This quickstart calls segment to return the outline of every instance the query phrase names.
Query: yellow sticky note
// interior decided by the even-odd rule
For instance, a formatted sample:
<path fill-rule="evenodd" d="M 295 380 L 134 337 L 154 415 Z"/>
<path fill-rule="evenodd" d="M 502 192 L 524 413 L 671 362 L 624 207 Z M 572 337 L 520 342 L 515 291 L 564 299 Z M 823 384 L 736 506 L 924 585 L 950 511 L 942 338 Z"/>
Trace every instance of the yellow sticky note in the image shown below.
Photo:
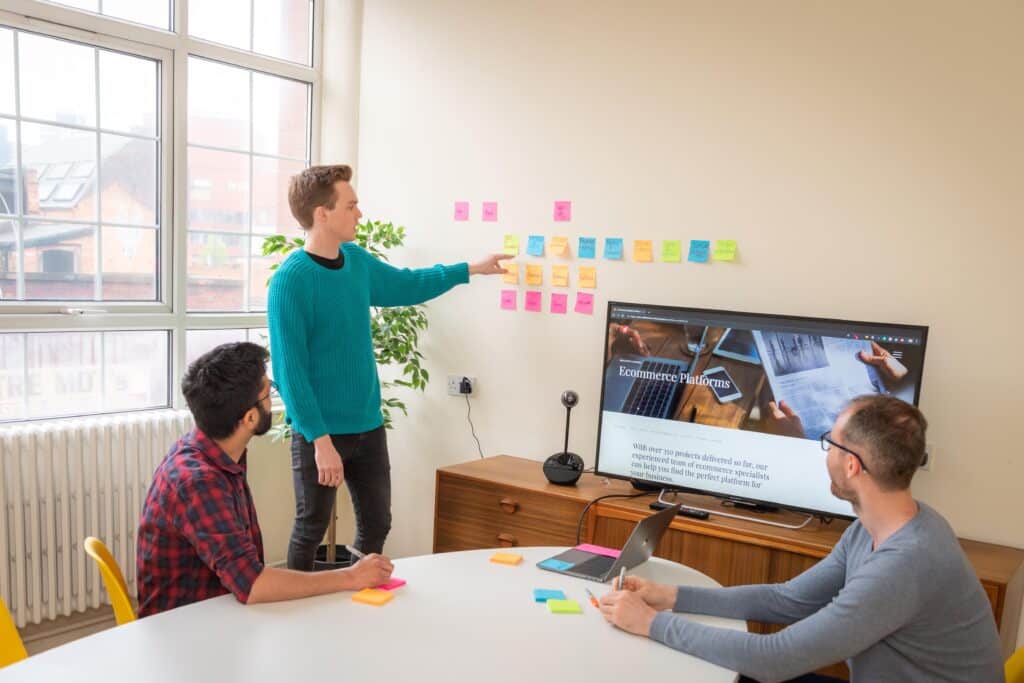
<path fill-rule="evenodd" d="M 532 286 L 539 286 L 543 284 L 543 265 L 529 264 L 526 267 L 526 284 Z"/>
<path fill-rule="evenodd" d="M 596 288 L 596 267 L 583 266 L 579 268 L 578 283 L 578 287 L 583 288 Z"/>
<path fill-rule="evenodd" d="M 553 236 L 550 241 L 549 248 L 551 254 L 559 256 L 569 256 L 569 251 L 568 238 L 565 236 Z"/>
<path fill-rule="evenodd" d="M 499 551 L 495 553 L 490 557 L 490 561 L 492 562 L 509 565 L 518 565 L 523 559 L 520 554 Z"/>
<path fill-rule="evenodd" d="M 367 588 L 353 594 L 352 599 L 353 601 L 376 606 L 380 606 L 390 601 L 394 597 L 394 593 L 391 591 L 371 588 Z"/>
<path fill-rule="evenodd" d="M 569 267 L 562 265 L 552 266 L 552 285 L 560 287 L 569 287 Z"/>
<path fill-rule="evenodd" d="M 666 240 L 662 242 L 662 255 L 661 257 L 663 262 L 681 262 L 681 242 L 678 240 Z"/>
<path fill-rule="evenodd" d="M 517 263 L 507 261 L 501 264 L 506 271 L 506 272 L 502 277 L 504 283 L 509 284 L 518 284 L 519 280 L 519 268 Z"/>
<path fill-rule="evenodd" d="M 510 255 L 519 255 L 519 239 L 518 235 L 507 234 L 504 238 L 504 242 L 503 253 Z"/>
<path fill-rule="evenodd" d="M 639 262 L 649 262 L 653 261 L 653 248 L 651 240 L 635 240 L 633 245 L 634 261 Z"/>
<path fill-rule="evenodd" d="M 735 260 L 737 249 L 737 244 L 736 240 L 716 240 L 713 255 L 714 261 L 731 261 Z"/>

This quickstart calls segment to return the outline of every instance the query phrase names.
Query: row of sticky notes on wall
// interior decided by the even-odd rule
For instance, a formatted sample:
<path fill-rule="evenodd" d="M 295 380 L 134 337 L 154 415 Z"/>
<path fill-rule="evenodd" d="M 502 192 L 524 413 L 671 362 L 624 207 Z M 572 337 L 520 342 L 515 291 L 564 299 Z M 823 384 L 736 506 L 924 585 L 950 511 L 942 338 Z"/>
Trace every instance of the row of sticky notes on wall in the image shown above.
<path fill-rule="evenodd" d="M 594 303 L 594 294 L 583 292 L 577 292 L 573 312 L 592 316 Z M 566 314 L 568 310 L 569 297 L 568 293 L 550 293 L 548 311 L 553 314 Z M 542 312 L 543 292 L 535 290 L 527 290 L 524 296 L 524 310 L 532 312 Z M 514 311 L 518 309 L 518 291 L 511 289 L 502 289 L 500 297 L 500 306 L 502 310 Z"/>
<path fill-rule="evenodd" d="M 577 273 L 577 286 L 581 288 L 594 289 L 597 285 L 597 268 L 592 266 L 579 266 Z M 525 284 L 529 286 L 540 286 L 544 284 L 544 266 L 540 264 L 525 264 Z M 552 265 L 551 270 L 551 285 L 558 287 L 570 287 L 569 265 Z M 513 262 L 506 262 L 501 265 L 507 271 L 502 277 L 504 283 L 516 285 L 520 283 L 520 265 Z"/>
<path fill-rule="evenodd" d="M 571 221 L 572 207 L 572 201 L 559 200 L 554 202 L 553 209 L 553 220 L 557 222 L 566 222 Z M 493 201 L 486 201 L 481 203 L 481 220 L 485 222 L 498 222 L 498 203 Z M 460 222 L 469 221 L 471 212 L 470 201 L 456 201 L 454 205 L 453 220 Z"/>
<path fill-rule="evenodd" d="M 687 261 L 701 263 L 711 260 L 720 261 L 734 261 L 738 248 L 736 240 L 715 240 L 713 250 L 711 240 L 690 240 Z M 542 257 L 547 254 L 569 258 L 570 256 L 568 236 L 553 236 L 545 249 L 545 235 L 528 235 L 526 245 L 527 256 Z M 682 262 L 682 240 L 662 240 L 661 245 L 661 262 Z M 633 261 L 638 262 L 654 262 L 654 242 L 650 240 L 633 240 Z M 624 240 L 620 238 L 605 238 L 603 256 L 606 260 L 624 260 Z M 597 237 L 579 237 L 577 252 L 579 258 L 595 259 L 597 252 Z M 521 247 L 520 236 L 515 234 L 505 234 L 503 242 L 503 253 L 509 255 L 519 255 Z"/>

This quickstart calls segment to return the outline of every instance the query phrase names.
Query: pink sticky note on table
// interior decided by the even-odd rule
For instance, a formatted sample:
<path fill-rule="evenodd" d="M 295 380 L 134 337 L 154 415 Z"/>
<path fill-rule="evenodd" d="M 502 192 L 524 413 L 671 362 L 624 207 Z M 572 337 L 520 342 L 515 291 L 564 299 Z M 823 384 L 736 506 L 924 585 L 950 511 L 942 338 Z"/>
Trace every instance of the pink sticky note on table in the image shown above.
<path fill-rule="evenodd" d="M 596 554 L 614 558 L 618 558 L 621 553 L 620 550 L 605 547 L 591 544 L 582 544 L 575 547 L 575 549 Z"/>
<path fill-rule="evenodd" d="M 516 290 L 507 290 L 501 290 L 501 309 L 506 310 L 516 310 L 517 306 L 516 298 Z"/>
<path fill-rule="evenodd" d="M 565 314 L 567 311 L 567 294 L 561 293 L 551 293 L 550 312 L 554 314 Z"/>
<path fill-rule="evenodd" d="M 574 311 L 577 313 L 592 315 L 593 313 L 593 294 L 581 292 L 577 292 L 577 296 Z"/>
<path fill-rule="evenodd" d="M 555 222 L 566 222 L 571 221 L 571 208 L 572 204 L 571 201 L 554 201 L 554 208 L 553 217 Z"/>
<path fill-rule="evenodd" d="M 482 207 L 482 220 L 486 222 L 494 222 L 498 220 L 498 206 L 497 202 L 483 202 Z"/>
<path fill-rule="evenodd" d="M 407 582 L 403 579 L 392 576 L 386 583 L 376 586 L 377 589 L 390 591 L 406 585 Z"/>
<path fill-rule="evenodd" d="M 469 202 L 457 201 L 454 205 L 454 221 L 469 221 Z"/>
<path fill-rule="evenodd" d="M 526 292 L 525 304 L 524 306 L 525 310 L 533 312 L 541 312 L 541 301 L 542 293 L 539 291 L 535 291 L 531 290 Z"/>

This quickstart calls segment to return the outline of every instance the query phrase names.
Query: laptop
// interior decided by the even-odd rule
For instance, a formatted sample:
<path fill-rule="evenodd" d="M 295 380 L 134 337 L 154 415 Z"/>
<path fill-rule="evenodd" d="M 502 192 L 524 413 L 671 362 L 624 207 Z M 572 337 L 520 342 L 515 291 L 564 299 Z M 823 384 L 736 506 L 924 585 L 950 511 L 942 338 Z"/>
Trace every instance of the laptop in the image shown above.
<path fill-rule="evenodd" d="M 665 358 L 624 355 L 614 358 L 607 369 L 604 388 L 604 406 L 606 410 L 635 415 L 667 419 L 673 415 L 685 384 L 677 380 L 649 379 L 658 375 L 677 377 L 687 372 L 687 364 L 681 361 Z"/>
<path fill-rule="evenodd" d="M 650 559 L 662 536 L 680 509 L 681 504 L 676 504 L 649 516 L 638 523 L 626 543 L 617 557 L 587 550 L 582 546 L 570 549 L 538 563 L 539 568 L 584 579 L 603 583 L 617 575 L 621 568 L 631 569 Z"/>

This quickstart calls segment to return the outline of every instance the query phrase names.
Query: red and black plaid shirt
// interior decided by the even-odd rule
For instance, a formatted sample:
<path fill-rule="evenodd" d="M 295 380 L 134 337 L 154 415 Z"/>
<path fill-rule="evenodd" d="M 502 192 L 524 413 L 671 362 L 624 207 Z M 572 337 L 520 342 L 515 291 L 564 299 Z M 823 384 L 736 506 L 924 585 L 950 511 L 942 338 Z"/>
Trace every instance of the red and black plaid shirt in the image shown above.
<path fill-rule="evenodd" d="M 137 556 L 139 617 L 145 616 L 231 592 L 243 603 L 247 601 L 253 584 L 264 568 L 262 539 L 252 498 L 246 479 L 246 456 L 236 463 L 212 440 L 196 428 L 178 441 L 158 467 L 147 496 L 139 527 Z"/>

